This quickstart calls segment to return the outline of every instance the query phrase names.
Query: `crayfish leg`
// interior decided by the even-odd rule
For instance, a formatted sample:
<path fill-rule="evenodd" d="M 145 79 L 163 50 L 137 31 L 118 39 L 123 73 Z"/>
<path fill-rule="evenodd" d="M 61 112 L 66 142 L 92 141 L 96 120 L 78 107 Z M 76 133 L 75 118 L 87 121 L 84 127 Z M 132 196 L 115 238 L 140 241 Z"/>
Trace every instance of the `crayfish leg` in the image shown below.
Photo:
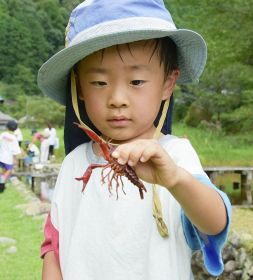
<path fill-rule="evenodd" d="M 83 187 L 81 192 L 83 193 L 85 189 L 86 185 L 85 181 L 83 177 L 84 176 L 75 178 L 75 180 L 81 181 L 82 179 L 83 183 Z"/>
<path fill-rule="evenodd" d="M 83 187 L 81 192 L 84 192 L 86 186 L 89 180 L 92 173 L 93 169 L 100 167 L 104 167 L 104 164 L 91 164 L 86 170 L 82 177 L 80 177 L 74 178 L 79 181 L 81 181 L 82 179 L 83 183 Z"/>
<path fill-rule="evenodd" d="M 123 193 L 126 195 L 126 193 L 124 189 L 124 184 L 122 178 L 122 176 L 119 176 L 121 183 Z"/>

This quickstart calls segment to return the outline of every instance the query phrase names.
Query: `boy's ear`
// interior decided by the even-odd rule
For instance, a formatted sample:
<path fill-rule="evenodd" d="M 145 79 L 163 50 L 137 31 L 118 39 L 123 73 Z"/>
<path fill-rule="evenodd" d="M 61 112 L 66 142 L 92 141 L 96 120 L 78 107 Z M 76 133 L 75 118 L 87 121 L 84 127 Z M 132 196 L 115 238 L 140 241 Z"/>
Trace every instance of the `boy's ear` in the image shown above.
<path fill-rule="evenodd" d="M 164 83 L 163 91 L 162 100 L 166 100 L 169 99 L 172 94 L 176 84 L 176 82 L 179 77 L 180 73 L 179 69 L 175 69 L 177 70 L 173 70 L 171 74 L 170 73 Z"/>

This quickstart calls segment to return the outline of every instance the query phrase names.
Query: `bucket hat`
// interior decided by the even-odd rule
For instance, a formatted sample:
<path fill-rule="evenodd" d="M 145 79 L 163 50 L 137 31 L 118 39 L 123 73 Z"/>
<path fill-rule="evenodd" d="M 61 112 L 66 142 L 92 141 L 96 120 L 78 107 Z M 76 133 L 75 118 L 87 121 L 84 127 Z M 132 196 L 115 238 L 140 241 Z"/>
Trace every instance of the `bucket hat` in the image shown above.
<path fill-rule="evenodd" d="M 185 29 L 177 29 L 168 10 L 166 8 L 162 0 L 122 0 L 118 1 L 112 0 L 86 0 L 80 4 L 72 11 L 66 31 L 66 46 L 43 64 L 38 73 L 38 85 L 42 92 L 63 105 L 66 101 L 66 93 L 68 90 L 68 82 L 70 71 L 75 64 L 85 57 L 101 49 L 115 45 L 127 43 L 140 40 L 144 40 L 169 36 L 175 43 L 177 47 L 180 76 L 177 82 L 179 84 L 185 83 L 198 82 L 199 78 L 203 71 L 206 62 L 207 52 L 205 41 L 199 34 L 191 30 Z"/>

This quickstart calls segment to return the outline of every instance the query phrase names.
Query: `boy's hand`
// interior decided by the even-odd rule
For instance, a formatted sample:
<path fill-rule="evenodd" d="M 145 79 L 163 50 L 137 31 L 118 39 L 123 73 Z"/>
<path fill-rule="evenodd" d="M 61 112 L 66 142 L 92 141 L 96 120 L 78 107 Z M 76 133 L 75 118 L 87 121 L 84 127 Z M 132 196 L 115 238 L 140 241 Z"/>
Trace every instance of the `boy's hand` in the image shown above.
<path fill-rule="evenodd" d="M 225 227 L 227 223 L 227 215 L 224 203 L 217 191 L 195 179 L 192 175 L 182 168 L 177 166 L 157 140 L 151 139 L 149 140 L 138 140 L 118 146 L 112 154 L 113 157 L 117 158 L 119 163 L 123 164 L 127 163 L 133 167 L 140 179 L 145 181 L 163 186 L 170 191 L 170 192 L 183 208 L 186 215 L 191 221 L 201 232 L 212 235 L 220 233 Z"/>
<path fill-rule="evenodd" d="M 133 167 L 137 174 L 139 178 L 149 183 L 158 184 L 167 188 L 168 189 L 176 185 L 179 177 L 180 169 L 174 162 L 160 144 L 157 140 L 151 139 L 141 139 L 129 143 L 123 144 L 119 146 L 113 151 L 112 156 L 117 159 L 120 164 L 128 164 Z"/>

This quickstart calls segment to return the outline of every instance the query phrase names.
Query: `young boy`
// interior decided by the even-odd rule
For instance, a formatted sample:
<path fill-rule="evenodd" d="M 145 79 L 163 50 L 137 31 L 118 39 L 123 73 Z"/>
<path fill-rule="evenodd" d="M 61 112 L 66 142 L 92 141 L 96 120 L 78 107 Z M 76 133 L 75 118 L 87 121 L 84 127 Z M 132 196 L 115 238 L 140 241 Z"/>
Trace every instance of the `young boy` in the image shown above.
<path fill-rule="evenodd" d="M 17 123 L 14 121 L 9 121 L 6 125 L 7 131 L 4 132 L 0 134 L 0 166 L 3 170 L 3 172 L 0 176 L 0 192 L 3 192 L 5 189 L 5 184 L 6 180 L 10 177 L 12 170 L 14 166 L 14 156 L 20 154 L 21 152 L 16 135 L 15 137 L 14 132 L 17 128 Z"/>
<path fill-rule="evenodd" d="M 128 279 L 141 280 L 193 279 L 191 268 L 191 255 L 194 250 L 202 250 L 206 267 L 211 275 L 220 275 L 223 270 L 221 252 L 229 229 L 231 210 L 227 196 L 213 186 L 202 168 L 197 155 L 188 140 L 168 135 L 168 115 L 166 109 L 176 83 L 192 82 L 197 81 L 203 70 L 206 60 L 206 46 L 202 37 L 193 31 L 176 28 L 170 15 L 161 0 L 124 0 L 120 1 L 96 0 L 87 0 L 81 4 L 72 12 L 67 29 L 66 40 L 67 46 L 45 63 L 39 71 L 38 82 L 42 91 L 56 100 L 66 104 L 65 143 L 68 154 L 63 163 L 57 181 L 50 211 L 45 227 L 45 238 L 41 252 L 44 258 L 43 279 L 93 279 L 124 280 Z M 72 124 L 78 119 L 84 128 L 94 131 L 112 147 L 111 159 L 117 167 L 127 169 L 133 179 L 132 167 L 143 184 L 144 198 L 140 199 L 138 188 L 125 177 L 118 178 L 119 173 L 105 169 L 101 176 L 101 168 L 92 168 L 106 162 L 100 145 L 95 141 L 90 143 L 83 132 Z M 106 185 L 111 182 L 110 195 Z M 81 181 L 75 180 L 85 172 Z M 101 187 L 101 178 L 105 182 Z"/>

